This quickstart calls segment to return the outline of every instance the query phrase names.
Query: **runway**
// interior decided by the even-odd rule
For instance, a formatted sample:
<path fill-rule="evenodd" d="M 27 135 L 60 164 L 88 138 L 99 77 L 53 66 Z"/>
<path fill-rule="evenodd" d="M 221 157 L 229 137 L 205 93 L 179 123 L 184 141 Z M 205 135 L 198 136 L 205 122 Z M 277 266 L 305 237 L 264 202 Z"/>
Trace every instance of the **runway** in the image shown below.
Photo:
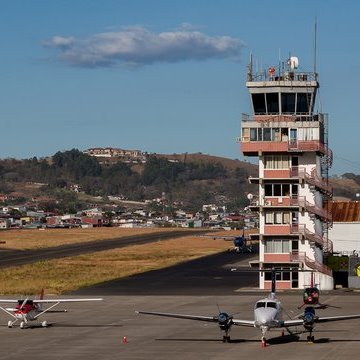
<path fill-rule="evenodd" d="M 132 245 L 139 245 L 167 239 L 176 238 L 187 236 L 195 236 L 209 231 L 207 230 L 185 231 L 174 230 L 176 231 L 162 231 L 146 234 L 142 234 L 122 237 L 113 239 L 97 240 L 89 242 L 78 243 L 66 245 L 51 247 L 29 250 L 8 250 L 0 249 L 0 268 L 12 266 L 17 266 L 32 263 L 39 261 L 61 258 L 111 249 L 125 247 Z"/>
<path fill-rule="evenodd" d="M 52 325 L 48 328 L 31 328 L 22 330 L 17 327 L 8 330 L 6 325 L 8 317 L 5 313 L 0 314 L 1 324 L 0 330 L 1 344 L 0 359 L 80 359 L 170 360 L 217 359 L 225 360 L 244 358 L 274 360 L 283 359 L 322 359 L 357 358 L 360 351 L 360 319 L 319 325 L 314 333 L 316 341 L 313 345 L 306 342 L 306 335 L 299 332 L 303 329 L 299 326 L 297 335 L 281 337 L 279 331 L 271 331 L 267 337 L 269 344 L 266 348 L 261 348 L 261 332 L 254 328 L 233 327 L 231 334 L 232 342 L 228 344 L 222 343 L 222 334 L 216 324 L 212 324 L 186 320 L 157 317 L 136 314 L 135 310 L 172 312 L 190 314 L 216 316 L 220 310 L 242 319 L 253 320 L 253 308 L 255 301 L 262 297 L 265 293 L 255 289 L 258 274 L 243 272 L 236 273 L 231 271 L 234 266 L 244 267 L 252 256 L 223 253 L 162 270 L 99 285 L 95 287 L 84 289 L 70 296 L 84 296 L 89 297 L 103 295 L 104 301 L 100 303 L 69 303 L 66 307 L 68 313 L 47 314 L 42 320 L 46 319 Z M 318 310 L 318 314 L 326 315 L 353 314 L 359 313 L 360 293 L 348 292 L 336 290 L 321 295 L 321 302 L 341 307 Z M 282 301 L 285 310 L 283 314 L 284 318 L 293 317 L 300 312 L 297 308 L 302 302 L 301 292 L 282 292 L 277 295 Z"/>

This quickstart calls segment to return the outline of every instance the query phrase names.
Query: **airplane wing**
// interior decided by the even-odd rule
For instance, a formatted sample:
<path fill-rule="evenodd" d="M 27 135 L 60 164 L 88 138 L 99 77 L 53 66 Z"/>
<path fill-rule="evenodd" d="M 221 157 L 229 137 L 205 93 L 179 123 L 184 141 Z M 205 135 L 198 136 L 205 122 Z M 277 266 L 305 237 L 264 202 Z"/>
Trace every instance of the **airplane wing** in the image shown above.
<path fill-rule="evenodd" d="M 152 312 L 140 311 L 136 311 L 136 313 L 141 314 L 152 315 L 184 319 L 193 320 L 218 323 L 218 321 L 219 321 L 217 316 L 203 316 L 191 315 L 187 315 L 172 313 Z M 233 319 L 232 318 L 232 323 L 233 325 L 254 327 L 254 321 L 247 320 Z"/>
<path fill-rule="evenodd" d="M 232 319 L 232 322 L 234 325 L 241 326 L 254 327 L 255 325 L 255 321 L 251 320 Z"/>
<path fill-rule="evenodd" d="M 327 322 L 338 321 L 354 319 L 360 318 L 360 314 L 356 314 L 352 315 L 348 315 L 334 316 L 323 317 L 319 317 L 314 321 L 317 323 Z"/>
<path fill-rule="evenodd" d="M 237 237 L 235 236 L 230 236 L 224 235 L 226 236 L 214 235 L 200 235 L 200 237 L 204 237 L 209 238 L 216 240 L 217 239 L 221 239 L 227 241 L 232 241 Z"/>
<path fill-rule="evenodd" d="M 78 302 L 97 301 L 101 301 L 104 299 L 100 298 L 92 298 L 88 299 L 31 299 L 33 303 L 53 303 L 72 302 Z M 19 300 L 9 299 L 0 299 L 0 303 L 18 303 Z"/>
<path fill-rule="evenodd" d="M 35 299 L 34 298 L 33 303 L 56 303 L 75 302 L 82 302 L 97 301 L 101 301 L 104 299 L 100 298 L 87 298 L 89 299 L 83 298 L 85 299 Z M 0 302 L 2 302 L 1 299 Z"/>
<path fill-rule="evenodd" d="M 321 323 L 326 322 L 341 321 L 355 319 L 360 318 L 360 314 L 355 314 L 353 315 L 347 315 L 333 316 L 321 317 L 317 317 L 314 319 L 314 323 Z M 280 321 L 279 324 L 280 327 L 285 327 L 298 326 L 303 325 L 304 322 L 303 319 L 293 319 L 295 320 L 290 320 Z"/>
<path fill-rule="evenodd" d="M 167 317 L 184 319 L 201 321 L 212 322 L 218 322 L 218 321 L 217 317 L 209 316 L 201 316 L 191 315 L 187 315 L 172 313 L 155 312 L 141 311 L 136 311 L 136 313 L 140 314 L 151 315 Z"/>

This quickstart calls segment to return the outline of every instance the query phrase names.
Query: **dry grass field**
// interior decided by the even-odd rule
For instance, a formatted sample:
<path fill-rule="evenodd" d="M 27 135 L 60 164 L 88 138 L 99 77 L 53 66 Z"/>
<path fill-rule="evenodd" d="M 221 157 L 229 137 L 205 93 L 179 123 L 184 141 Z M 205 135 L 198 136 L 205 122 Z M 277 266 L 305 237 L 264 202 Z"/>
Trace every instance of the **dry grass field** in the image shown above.
<path fill-rule="evenodd" d="M 186 231 L 184 237 L 160 241 L 147 245 L 138 245 L 55 260 L 43 261 L 28 265 L 3 269 L 0 274 L 0 294 L 37 294 L 43 287 L 48 294 L 59 294 L 101 282 L 169 266 L 192 259 L 220 252 L 229 248 L 232 244 L 225 241 L 191 235 L 186 236 Z M 31 247 L 49 246 L 44 244 L 55 244 L 83 241 L 105 238 L 124 236 L 135 234 L 142 230 L 122 229 L 107 229 L 88 229 L 39 231 L 35 230 L 29 231 L 21 231 L 17 234 L 11 232 L 7 232 L 11 237 L 12 247 L 16 247 L 19 240 Z M 226 232 L 226 235 L 233 235 L 238 232 Z"/>
<path fill-rule="evenodd" d="M 162 231 L 174 231 L 174 228 L 162 228 L 140 229 L 131 229 L 111 227 L 102 227 L 100 228 L 83 228 L 68 229 L 20 230 L 0 231 L 0 240 L 7 242 L 4 244 L 0 244 L 0 247 L 6 249 L 20 249 L 20 250 L 41 248 L 55 246 L 99 240 L 116 238 L 120 238 L 124 236 L 128 236 Z M 187 229 L 183 229 L 186 234 Z"/>

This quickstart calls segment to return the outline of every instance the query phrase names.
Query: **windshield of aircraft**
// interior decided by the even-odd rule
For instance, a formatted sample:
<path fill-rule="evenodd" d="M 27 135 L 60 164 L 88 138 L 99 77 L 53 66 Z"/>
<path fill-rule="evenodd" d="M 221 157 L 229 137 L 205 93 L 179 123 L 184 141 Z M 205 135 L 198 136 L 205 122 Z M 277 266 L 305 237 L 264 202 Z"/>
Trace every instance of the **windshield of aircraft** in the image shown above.
<path fill-rule="evenodd" d="M 276 306 L 277 307 L 275 302 L 267 302 L 267 307 L 271 308 L 275 308 L 276 310 Z"/>
<path fill-rule="evenodd" d="M 264 307 L 271 308 L 275 308 L 276 310 L 277 306 L 275 302 L 267 301 L 260 301 L 256 303 L 256 307 L 255 307 L 256 309 L 261 308 L 266 308 Z"/>
<path fill-rule="evenodd" d="M 257 302 L 256 305 L 256 309 L 259 308 L 265 308 L 266 304 L 265 302 Z"/>

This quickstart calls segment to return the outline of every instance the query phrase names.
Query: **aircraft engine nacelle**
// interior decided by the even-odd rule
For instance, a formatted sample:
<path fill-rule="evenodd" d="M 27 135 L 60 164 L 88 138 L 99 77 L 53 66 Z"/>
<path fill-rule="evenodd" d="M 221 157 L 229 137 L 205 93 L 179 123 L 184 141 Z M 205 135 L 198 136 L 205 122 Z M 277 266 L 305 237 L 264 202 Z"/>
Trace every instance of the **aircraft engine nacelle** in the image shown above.
<path fill-rule="evenodd" d="M 304 290 L 303 297 L 304 304 L 313 305 L 314 305 L 318 304 L 319 300 L 319 291 L 317 288 L 311 287 L 312 288 L 307 288 Z"/>
<path fill-rule="evenodd" d="M 313 328 L 316 318 L 315 312 L 314 308 L 310 307 L 307 307 L 304 312 L 303 319 L 303 326 L 308 330 Z"/>
<path fill-rule="evenodd" d="M 218 322 L 220 329 L 225 331 L 229 330 L 232 325 L 232 316 L 224 312 L 220 312 L 218 316 Z"/>

